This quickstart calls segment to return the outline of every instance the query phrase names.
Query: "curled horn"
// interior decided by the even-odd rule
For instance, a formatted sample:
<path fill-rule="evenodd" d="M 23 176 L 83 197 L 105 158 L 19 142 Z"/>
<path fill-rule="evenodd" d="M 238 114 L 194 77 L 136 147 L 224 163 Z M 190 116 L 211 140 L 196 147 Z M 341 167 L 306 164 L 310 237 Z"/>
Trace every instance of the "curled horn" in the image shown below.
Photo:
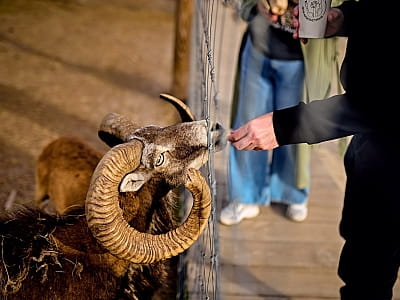
<path fill-rule="evenodd" d="M 130 226 L 123 217 L 123 212 L 119 205 L 118 196 L 118 185 L 124 175 L 139 166 L 142 144 L 135 140 L 128 143 L 115 146 L 102 159 L 94 172 L 86 200 L 86 216 L 89 228 L 94 236 L 101 245 L 118 258 L 127 260 L 134 263 L 151 263 L 177 255 L 187 249 L 195 242 L 206 226 L 211 210 L 211 194 L 205 179 L 199 170 L 193 169 L 186 170 L 181 181 L 193 196 L 193 203 L 191 211 L 185 221 L 175 229 L 163 234 L 156 235 L 140 232 Z"/>
<path fill-rule="evenodd" d="M 134 131 L 140 127 L 138 126 L 125 117 L 116 113 L 108 113 L 103 119 L 101 123 L 98 131 L 98 135 L 102 141 L 111 147 L 128 141 L 130 134 Z"/>
<path fill-rule="evenodd" d="M 167 94 L 160 94 L 160 98 L 165 100 L 172 104 L 178 111 L 180 115 L 182 122 L 189 122 L 194 121 L 196 120 L 193 114 L 188 106 L 181 100 L 171 95 Z"/>
<path fill-rule="evenodd" d="M 101 140 L 105 142 L 108 146 L 112 147 L 119 144 L 129 141 L 132 134 L 139 126 L 135 124 L 125 117 L 116 113 L 108 113 L 103 119 L 101 123 L 98 131 L 98 135 Z M 188 122 L 195 121 L 195 118 L 189 107 L 181 100 L 173 96 L 166 94 L 160 94 L 160 98 L 165 100 L 172 104 L 177 110 L 181 118 L 182 122 Z"/>

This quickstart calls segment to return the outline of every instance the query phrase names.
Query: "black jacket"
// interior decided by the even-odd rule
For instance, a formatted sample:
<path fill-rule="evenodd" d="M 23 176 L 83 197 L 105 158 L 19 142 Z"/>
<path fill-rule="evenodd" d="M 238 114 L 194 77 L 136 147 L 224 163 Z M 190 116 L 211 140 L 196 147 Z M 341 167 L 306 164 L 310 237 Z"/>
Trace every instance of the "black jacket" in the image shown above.
<path fill-rule="evenodd" d="M 339 8 L 343 11 L 345 19 L 344 34 L 348 39 L 345 58 L 341 70 L 341 80 L 346 94 L 336 96 L 320 101 L 314 101 L 308 104 L 303 103 L 291 108 L 275 111 L 273 117 L 274 129 L 279 145 L 302 143 L 312 144 L 360 133 L 372 133 L 384 136 L 399 143 L 399 126 L 396 121 L 400 118 L 396 108 L 398 106 L 400 85 L 397 64 L 399 53 L 398 42 L 393 41 L 398 37 L 398 27 L 396 15 L 398 11 L 398 1 L 382 1 L 360 0 L 358 1 L 345 1 Z"/>

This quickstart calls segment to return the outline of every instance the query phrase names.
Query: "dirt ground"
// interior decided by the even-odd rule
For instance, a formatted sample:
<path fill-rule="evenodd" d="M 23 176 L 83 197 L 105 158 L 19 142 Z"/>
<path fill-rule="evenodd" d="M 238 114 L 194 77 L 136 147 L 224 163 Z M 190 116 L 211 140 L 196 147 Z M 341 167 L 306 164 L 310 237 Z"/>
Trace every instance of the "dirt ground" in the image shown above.
<path fill-rule="evenodd" d="M 97 128 L 102 118 L 110 111 L 123 114 L 140 124 L 170 125 L 177 120 L 178 116 L 173 107 L 159 99 L 159 93 L 169 92 L 172 82 L 175 13 L 176 1 L 169 0 L 0 0 L 0 205 L 6 208 L 19 203 L 32 201 L 34 196 L 34 183 L 35 161 L 46 144 L 60 136 L 73 135 L 81 138 L 102 151 L 109 149 L 97 138 Z"/>

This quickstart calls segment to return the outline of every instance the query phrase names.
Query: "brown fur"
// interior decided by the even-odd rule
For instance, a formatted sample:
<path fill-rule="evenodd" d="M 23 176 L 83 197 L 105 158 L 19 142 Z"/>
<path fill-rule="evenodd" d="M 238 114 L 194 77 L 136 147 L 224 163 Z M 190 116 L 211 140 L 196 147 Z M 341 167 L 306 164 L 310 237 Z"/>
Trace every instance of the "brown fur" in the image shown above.
<path fill-rule="evenodd" d="M 0 221 L 0 235 L 2 239 L 2 253 L 7 253 L 0 258 L 0 288 L 5 299 L 56 299 L 71 300 L 96 299 L 100 300 L 117 299 L 163 300 L 175 298 L 177 285 L 177 256 L 149 264 L 139 264 L 116 258 L 99 245 L 91 233 L 84 214 L 84 205 L 92 175 L 103 155 L 77 138 L 61 138 L 47 145 L 37 161 L 35 209 L 22 209 L 14 214 L 5 216 Z M 120 193 L 118 200 L 126 221 L 138 231 L 153 234 L 162 234 L 170 231 L 179 225 L 178 211 L 180 179 L 186 168 L 200 168 L 208 159 L 206 120 L 194 122 L 185 122 L 164 128 L 152 126 L 136 129 L 128 122 L 123 123 L 130 128 L 115 128 L 126 132 L 113 136 L 113 124 L 107 124 L 102 140 L 111 146 L 128 141 L 132 136 L 143 144 L 142 153 L 136 153 L 141 160 L 141 167 L 131 171 L 147 176 L 138 189 Z M 217 125 L 212 140 L 220 151 L 225 145 L 223 128 Z M 157 166 L 158 158 L 163 159 Z"/>
<path fill-rule="evenodd" d="M 45 211 L 35 208 L 26 208 L 2 217 L 0 221 L 0 234 L 2 238 L 2 253 L 6 253 L 0 262 L 0 285 L 4 299 L 76 300 L 85 299 L 173 299 L 176 293 L 177 283 L 177 257 L 147 265 L 135 264 L 120 260 L 108 253 L 98 244 L 89 231 L 84 214 L 83 208 L 92 173 L 102 157 L 101 153 L 75 137 L 63 137 L 49 144 L 39 157 L 37 168 L 37 187 L 35 204 L 43 207 Z M 154 234 L 167 232 L 178 225 L 176 214 L 177 191 L 171 191 L 166 182 L 155 177 L 136 193 L 126 193 L 121 195 L 120 204 L 126 219 L 137 230 Z"/>
<path fill-rule="evenodd" d="M 38 211 L 27 208 L 0 218 L 0 225 L 2 260 L 0 266 L 0 283 L 2 295 L 0 299 L 35 299 L 46 300 L 61 299 L 65 300 L 96 299 L 154 299 L 153 294 L 161 287 L 165 290 L 159 294 L 171 293 L 168 289 L 169 282 L 168 277 L 172 275 L 169 270 L 171 261 L 160 262 L 148 265 L 138 265 L 119 260 L 104 251 L 94 240 L 88 231 L 83 211 L 75 211 L 76 215 L 57 217 L 44 214 Z M 86 254 L 72 253 L 65 250 L 65 245 L 73 245 Z"/>
<path fill-rule="evenodd" d="M 62 137 L 50 143 L 42 152 L 37 160 L 36 177 L 35 206 L 45 210 L 50 213 L 54 213 L 65 214 L 69 209 L 73 209 L 76 205 L 81 206 L 84 202 L 92 174 L 103 154 L 85 143 L 74 137 Z"/>

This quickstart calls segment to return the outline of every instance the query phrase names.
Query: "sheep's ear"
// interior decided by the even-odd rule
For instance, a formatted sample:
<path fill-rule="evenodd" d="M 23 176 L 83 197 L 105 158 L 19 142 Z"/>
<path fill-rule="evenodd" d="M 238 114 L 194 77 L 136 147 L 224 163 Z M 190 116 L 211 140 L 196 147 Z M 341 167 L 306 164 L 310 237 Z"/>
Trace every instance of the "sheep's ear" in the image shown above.
<path fill-rule="evenodd" d="M 120 192 L 132 192 L 137 191 L 147 182 L 150 177 L 149 174 L 148 174 L 141 172 L 136 172 L 134 173 L 130 173 L 125 176 L 122 180 L 119 189 Z"/>

